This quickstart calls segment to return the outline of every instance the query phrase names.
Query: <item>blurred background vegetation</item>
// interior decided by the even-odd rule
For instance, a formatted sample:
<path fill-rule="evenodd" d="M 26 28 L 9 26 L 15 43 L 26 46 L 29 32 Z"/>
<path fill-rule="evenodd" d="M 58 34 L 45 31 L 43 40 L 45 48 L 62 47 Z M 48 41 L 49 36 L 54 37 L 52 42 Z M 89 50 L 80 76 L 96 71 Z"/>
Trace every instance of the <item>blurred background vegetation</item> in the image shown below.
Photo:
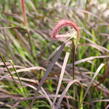
<path fill-rule="evenodd" d="M 44 84 L 42 88 L 39 93 L 35 94 L 39 82 L 44 75 L 49 62 L 49 57 L 61 43 L 50 38 L 50 34 L 53 28 L 59 20 L 64 19 L 68 19 L 73 21 L 77 23 L 80 28 L 81 33 L 81 37 L 76 53 L 75 79 L 81 80 L 80 85 L 76 84 L 72 85 L 64 97 L 60 105 L 60 109 L 104 109 L 104 108 L 108 109 L 109 105 L 109 69 L 109 0 L 25 0 L 26 12 L 26 22 L 24 19 L 22 8 L 21 0 L 0 0 L 0 62 L 0 109 L 45 109 L 49 109 L 53 108 L 50 103 L 50 99 L 52 101 L 54 99 L 58 81 L 59 74 L 61 69 L 57 66 L 54 67 L 47 80 Z M 71 58 L 70 58 L 67 66 L 67 70 L 68 74 L 65 73 L 62 84 L 59 94 L 58 99 L 62 96 L 63 91 L 72 79 L 71 69 Z M 66 51 L 64 50 L 58 62 L 61 66 L 63 61 Z M 88 92 L 84 100 L 84 95 L 87 89 Z M 91 82 L 91 88 L 88 86 Z M 35 95 L 35 101 L 34 98 L 34 93 Z M 96 78 L 93 77 L 96 76 Z"/>

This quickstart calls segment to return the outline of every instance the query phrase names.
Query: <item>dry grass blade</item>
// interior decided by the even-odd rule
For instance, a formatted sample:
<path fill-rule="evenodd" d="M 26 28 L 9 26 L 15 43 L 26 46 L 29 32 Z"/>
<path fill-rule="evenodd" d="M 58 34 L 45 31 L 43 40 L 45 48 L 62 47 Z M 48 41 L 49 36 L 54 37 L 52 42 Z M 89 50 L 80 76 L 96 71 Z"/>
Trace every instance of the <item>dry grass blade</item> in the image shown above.
<path fill-rule="evenodd" d="M 26 68 L 15 70 L 17 71 L 12 71 L 11 73 L 12 75 L 16 73 L 24 72 L 28 72 L 36 70 L 44 70 L 44 71 L 46 70 L 42 67 L 36 66 L 34 67 Z M 6 75 L 1 77 L 0 80 L 1 80 L 8 77 L 10 75 L 8 74 Z"/>
<path fill-rule="evenodd" d="M 65 89 L 62 94 L 57 103 L 56 108 L 57 109 L 59 109 L 61 103 L 64 97 L 71 85 L 75 83 L 79 83 L 79 84 L 81 83 L 77 80 L 72 80 L 74 81 L 70 81 Z"/>
<path fill-rule="evenodd" d="M 9 62 L 5 62 L 5 64 L 2 62 L 0 62 L 0 66 L 4 66 L 6 64 L 8 66 L 11 64 Z"/>
<path fill-rule="evenodd" d="M 17 95 L 13 95 L 12 94 L 8 95 L 4 95 L 8 97 L 5 97 L 8 98 L 21 102 L 22 101 L 33 100 L 34 98 L 34 97 L 22 97 Z M 41 92 L 39 93 L 42 94 L 36 97 L 35 98 L 38 99 L 47 99 L 48 100 L 45 95 Z M 64 98 L 72 100 L 76 100 L 72 97 L 70 96 L 64 96 Z M 54 99 L 55 95 L 53 95 L 49 94 L 49 96 L 48 94 L 49 98 Z M 59 98 L 60 98 L 61 95 L 56 96 Z M 1 96 L 0 98 L 4 98 L 4 97 Z"/>
<path fill-rule="evenodd" d="M 109 102 L 109 99 L 99 99 L 92 101 L 92 103 L 97 102 Z"/>
<path fill-rule="evenodd" d="M 33 79 L 20 77 L 20 80 L 27 82 L 33 83 L 34 84 L 38 84 L 38 81 Z M 19 79 L 17 77 L 13 77 L 17 80 Z"/>
<path fill-rule="evenodd" d="M 85 92 L 83 100 L 84 99 L 85 99 L 86 96 L 90 88 L 93 83 L 93 82 L 98 74 L 103 67 L 105 65 L 102 63 L 98 68 L 95 73 L 90 83 L 87 88 L 86 92 Z"/>
<path fill-rule="evenodd" d="M 109 109 L 109 103 L 105 108 L 105 109 Z"/>
<path fill-rule="evenodd" d="M 84 44 L 80 44 L 80 46 L 90 46 L 98 50 L 103 53 L 108 52 L 109 54 L 109 50 L 105 48 L 102 46 L 98 45 L 94 43 L 86 43 Z"/>
<path fill-rule="evenodd" d="M 72 79 L 71 75 L 65 70 L 65 72 L 69 79 Z M 62 65 L 60 63 L 56 62 L 56 65 L 61 69 L 62 69 Z"/>
<path fill-rule="evenodd" d="M 12 109 L 12 106 L 3 102 L 0 101 L 0 105 L 5 106 Z"/>
<path fill-rule="evenodd" d="M 89 42 L 89 46 L 91 46 L 95 48 L 104 53 L 105 52 L 109 52 L 109 50 L 102 46 L 97 44 L 91 40 L 87 38 L 82 37 L 84 38 L 83 39 Z"/>
<path fill-rule="evenodd" d="M 28 72 L 36 70 L 44 70 L 45 72 L 45 68 L 38 66 L 34 66 L 36 67 L 24 68 L 22 69 L 16 70 L 18 73 L 21 72 Z M 13 71 L 12 74 L 14 73 Z"/>
<path fill-rule="evenodd" d="M 79 12 L 85 13 L 90 15 L 91 16 L 95 17 L 99 20 L 100 20 L 102 19 L 95 14 L 89 11 L 81 9 L 79 9 Z"/>
<path fill-rule="evenodd" d="M 61 74 L 60 75 L 58 84 L 55 97 L 53 103 L 54 105 L 55 103 L 57 98 L 58 92 L 59 94 L 59 89 L 60 89 L 63 78 L 66 66 L 70 53 L 68 52 L 66 52 L 66 53 L 63 64 L 61 71 Z"/>
<path fill-rule="evenodd" d="M 101 36 L 107 36 L 105 37 L 109 38 L 109 34 L 107 33 L 100 33 Z"/>
<path fill-rule="evenodd" d="M 41 89 L 47 99 L 51 106 L 53 106 L 53 109 L 54 109 L 53 103 L 52 102 L 50 98 L 46 92 L 42 87 Z"/>
<path fill-rule="evenodd" d="M 80 60 L 75 62 L 75 65 L 85 62 L 90 61 L 95 59 L 104 58 L 109 58 L 109 55 L 104 55 L 100 56 L 93 56 L 83 59 Z"/>
<path fill-rule="evenodd" d="M 109 55 L 103 55 L 101 56 L 93 56 L 86 58 L 76 61 L 75 60 L 75 65 L 76 65 L 86 62 L 96 59 L 109 58 Z M 72 67 L 72 65 L 70 64 L 67 65 L 70 67 Z"/>
<path fill-rule="evenodd" d="M 45 74 L 41 81 L 40 81 L 39 85 L 37 89 L 37 91 L 39 91 L 44 82 L 48 76 L 52 69 L 54 65 L 59 58 L 65 45 L 65 43 L 63 43 L 59 49 L 56 54 L 52 60 L 53 61 L 49 64 Z"/>

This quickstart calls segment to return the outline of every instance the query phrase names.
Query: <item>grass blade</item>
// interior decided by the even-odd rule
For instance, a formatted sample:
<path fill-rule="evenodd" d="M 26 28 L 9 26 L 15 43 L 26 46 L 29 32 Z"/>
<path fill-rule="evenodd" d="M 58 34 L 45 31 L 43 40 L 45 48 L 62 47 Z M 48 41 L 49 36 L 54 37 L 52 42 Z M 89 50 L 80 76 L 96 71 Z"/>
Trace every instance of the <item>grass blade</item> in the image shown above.
<path fill-rule="evenodd" d="M 59 90 L 61 86 L 62 81 L 64 74 L 66 66 L 70 53 L 68 52 L 66 52 L 66 53 L 63 64 L 61 72 L 59 79 L 59 80 L 56 92 L 55 97 L 53 103 L 54 104 L 55 104 L 57 97 L 57 96 L 59 92 Z"/>
<path fill-rule="evenodd" d="M 93 82 L 98 74 L 103 67 L 105 65 L 102 63 L 98 68 L 95 73 L 89 85 L 88 86 L 88 87 L 84 95 L 84 99 L 83 97 L 84 100 L 86 96 Z"/>

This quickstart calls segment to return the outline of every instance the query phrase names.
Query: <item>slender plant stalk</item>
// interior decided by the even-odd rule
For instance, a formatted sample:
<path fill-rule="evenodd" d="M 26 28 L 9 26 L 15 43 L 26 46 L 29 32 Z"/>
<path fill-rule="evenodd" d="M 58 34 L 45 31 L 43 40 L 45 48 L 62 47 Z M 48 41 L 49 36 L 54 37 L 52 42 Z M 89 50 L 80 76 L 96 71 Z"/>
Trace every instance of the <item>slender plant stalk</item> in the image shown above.
<path fill-rule="evenodd" d="M 79 109 L 83 109 L 83 93 L 84 95 L 83 87 L 81 87 L 80 94 L 79 107 Z"/>
<path fill-rule="evenodd" d="M 27 26 L 28 22 L 27 24 L 27 20 L 26 11 L 25 0 L 21 0 L 22 13 L 22 14 L 24 21 L 24 25 Z"/>
<path fill-rule="evenodd" d="M 76 58 L 75 51 L 75 45 L 73 39 L 72 42 L 72 69 L 73 79 L 74 79 L 75 67 L 74 63 L 75 65 L 75 56 Z"/>
<path fill-rule="evenodd" d="M 13 62 L 11 60 L 10 62 L 12 66 L 14 71 L 15 71 L 19 81 L 20 85 L 23 86 L 18 73 L 17 72 L 15 67 L 14 66 Z"/>

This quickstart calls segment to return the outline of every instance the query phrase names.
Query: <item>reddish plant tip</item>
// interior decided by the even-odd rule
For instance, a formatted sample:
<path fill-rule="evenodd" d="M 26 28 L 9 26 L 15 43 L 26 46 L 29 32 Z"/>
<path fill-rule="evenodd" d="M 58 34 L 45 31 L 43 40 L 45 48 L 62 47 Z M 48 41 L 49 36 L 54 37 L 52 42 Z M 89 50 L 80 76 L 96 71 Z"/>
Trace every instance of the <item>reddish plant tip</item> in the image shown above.
<path fill-rule="evenodd" d="M 77 24 L 72 21 L 68 20 L 60 20 L 57 24 L 53 29 L 52 34 L 51 32 L 51 37 L 54 39 L 56 39 L 60 36 L 62 36 L 58 34 L 61 29 L 65 27 L 69 26 L 73 28 L 77 31 L 78 39 L 80 34 L 80 30 L 79 27 L 76 25 Z"/>
<path fill-rule="evenodd" d="M 26 12 L 25 0 L 21 0 L 22 13 L 22 14 L 24 18 L 24 25 L 28 24 L 27 23 Z"/>

